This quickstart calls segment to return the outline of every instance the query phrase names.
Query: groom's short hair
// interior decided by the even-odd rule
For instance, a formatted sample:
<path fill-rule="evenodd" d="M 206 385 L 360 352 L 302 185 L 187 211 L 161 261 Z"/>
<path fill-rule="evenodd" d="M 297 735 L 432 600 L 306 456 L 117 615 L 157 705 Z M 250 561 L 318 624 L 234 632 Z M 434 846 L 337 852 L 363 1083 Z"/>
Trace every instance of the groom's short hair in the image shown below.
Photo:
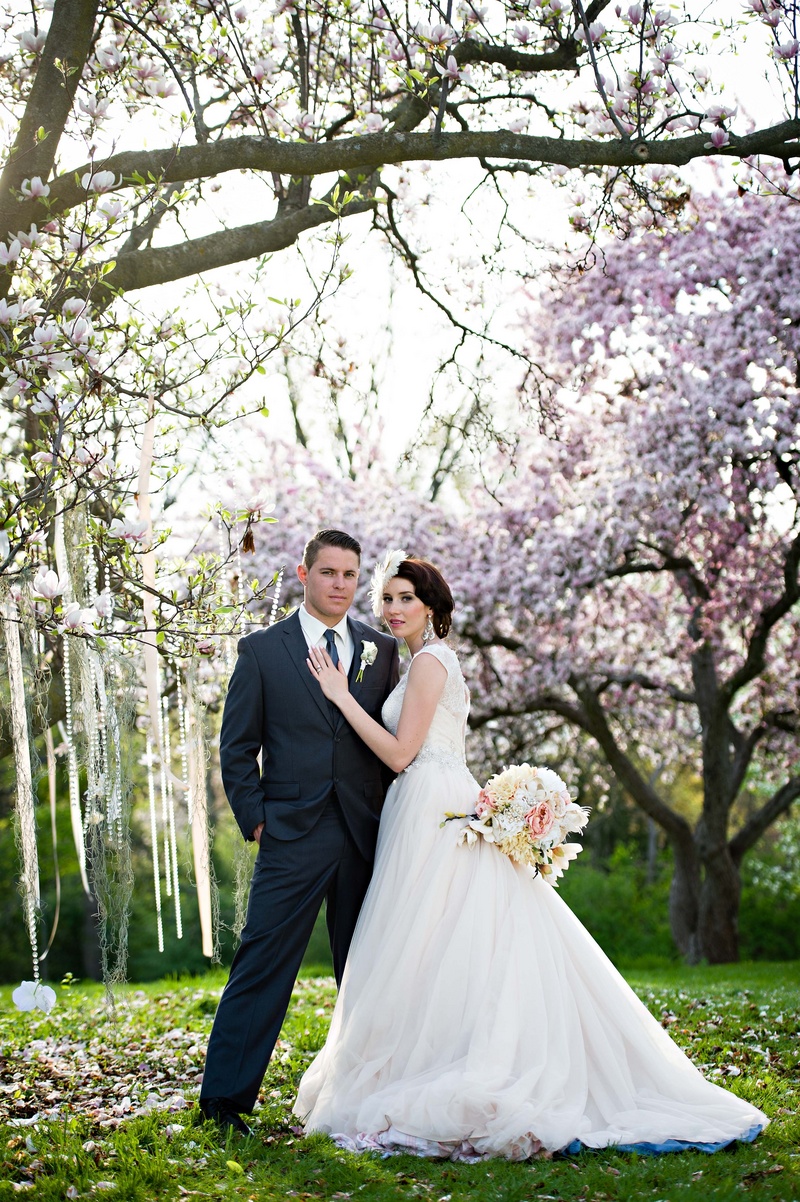
<path fill-rule="evenodd" d="M 307 569 L 311 567 L 318 557 L 323 547 L 333 547 L 352 552 L 356 555 L 360 564 L 362 552 L 361 546 L 355 538 L 345 532 L 333 529 L 324 529 L 318 531 L 305 545 L 302 562 Z"/>

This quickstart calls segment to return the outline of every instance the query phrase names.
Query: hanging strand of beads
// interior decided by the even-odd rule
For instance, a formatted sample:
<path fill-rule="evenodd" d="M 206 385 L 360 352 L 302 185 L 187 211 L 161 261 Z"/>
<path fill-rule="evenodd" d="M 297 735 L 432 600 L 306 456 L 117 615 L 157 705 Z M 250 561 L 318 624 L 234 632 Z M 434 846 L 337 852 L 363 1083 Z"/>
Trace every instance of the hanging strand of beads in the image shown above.
<path fill-rule="evenodd" d="M 165 693 L 162 699 L 164 754 L 166 761 L 168 841 L 171 869 L 177 938 L 182 938 L 182 921 L 175 814 L 175 805 L 172 766 L 171 733 L 168 699 Z"/>
<path fill-rule="evenodd" d="M 274 624 L 277 619 L 278 612 L 284 576 L 284 569 L 282 566 L 277 575 L 274 588 L 273 599 L 268 624 L 270 626 Z"/>
<path fill-rule="evenodd" d="M 147 773 L 153 874 L 158 947 L 160 953 L 164 952 L 164 943 L 162 913 L 162 899 L 159 860 L 158 833 L 155 786 L 153 746 L 149 734 L 146 738 L 146 745 L 145 762 Z"/>
<path fill-rule="evenodd" d="M 74 695 L 72 669 L 71 636 L 63 635 L 62 641 L 63 676 L 65 699 L 65 719 L 61 731 L 67 753 L 68 786 L 71 827 L 77 855 L 82 885 L 87 896 L 92 896 L 87 874 L 84 820 L 81 805 L 80 780 L 78 760 L 74 731 Z"/>
<path fill-rule="evenodd" d="M 156 717 L 158 725 L 156 735 L 160 751 L 160 769 L 159 778 L 161 805 L 161 824 L 165 885 L 166 896 L 172 898 L 173 894 L 171 849 L 169 842 L 169 812 L 167 779 L 168 767 L 166 759 L 161 680 L 160 661 L 157 668 L 157 687 L 158 699 Z"/>
<path fill-rule="evenodd" d="M 187 819 L 190 826 L 192 822 L 192 807 L 190 803 L 187 734 L 187 719 L 181 669 L 179 664 L 173 663 L 176 683 L 176 696 L 179 736 L 180 737 L 179 750 L 181 765 L 181 778 L 187 803 Z"/>
<path fill-rule="evenodd" d="M 2 624 L 6 646 L 10 703 L 11 731 L 16 774 L 17 803 L 15 810 L 15 821 L 22 861 L 22 888 L 25 919 L 31 948 L 34 981 L 38 983 L 40 974 L 38 948 L 37 917 L 40 904 L 40 893 L 35 818 L 35 804 L 25 687 L 17 606 L 12 599 L 7 599 L 2 606 Z"/>

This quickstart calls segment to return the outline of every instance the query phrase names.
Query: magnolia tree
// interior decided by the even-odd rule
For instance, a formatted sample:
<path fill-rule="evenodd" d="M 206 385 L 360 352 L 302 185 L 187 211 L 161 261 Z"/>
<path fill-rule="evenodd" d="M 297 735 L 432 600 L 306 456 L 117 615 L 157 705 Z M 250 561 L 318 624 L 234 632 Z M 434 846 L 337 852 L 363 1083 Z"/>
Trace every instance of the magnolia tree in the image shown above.
<path fill-rule="evenodd" d="M 563 396 L 559 438 L 523 441 L 509 475 L 498 478 L 493 502 L 481 491 L 461 511 L 446 511 L 402 489 L 376 466 L 354 482 L 342 483 L 292 449 L 272 449 L 271 471 L 290 481 L 258 557 L 263 566 L 296 562 L 305 536 L 316 523 L 341 524 L 363 537 L 368 561 L 388 544 L 431 556 L 444 569 L 458 600 L 456 625 L 473 694 L 471 728 L 493 736 L 478 746 L 520 750 L 519 726 L 546 715 L 594 741 L 625 793 L 663 830 L 673 853 L 672 928 L 677 946 L 689 960 L 736 960 L 740 864 L 762 835 L 800 796 L 798 761 L 800 662 L 800 391 L 797 384 L 800 343 L 800 208 L 780 198 L 767 204 L 746 196 L 696 204 L 691 233 L 672 236 L 645 234 L 610 248 L 603 273 L 570 286 L 569 302 L 546 306 L 560 315 L 548 326 L 536 305 L 524 314 L 529 330 L 548 330 L 530 345 L 573 390 Z M 703 807 L 696 823 L 674 804 L 688 772 L 699 780 Z"/>
<path fill-rule="evenodd" d="M 0 497 L 0 574 L 30 576 L 42 563 L 52 569 L 53 515 L 83 505 L 85 527 L 113 588 L 143 577 L 127 549 L 144 538 L 147 518 L 137 510 L 144 475 L 163 486 L 179 455 L 241 409 L 232 397 L 306 313 L 341 282 L 340 229 L 344 220 L 367 211 L 425 288 L 424 269 L 410 241 L 414 207 L 408 184 L 410 165 L 466 158 L 493 187 L 552 168 L 570 191 L 575 229 L 590 229 L 604 213 L 622 226 L 665 223 L 686 201 L 678 169 L 703 156 L 781 160 L 792 175 L 799 131 L 795 6 L 778 0 L 752 0 L 731 28 L 727 11 L 716 20 L 703 5 L 679 15 L 648 2 L 622 7 L 603 0 L 519 4 L 436 6 L 279 4 L 276 12 L 215 0 L 52 1 L 0 5 L 5 46 L 0 62 L 7 153 L 0 181 L 0 330 L 4 346 L 4 451 L 15 460 Z M 252 280 L 230 295 L 152 294 L 154 286 L 190 280 L 211 269 L 246 263 L 269 279 L 268 255 L 293 246 L 313 228 L 330 234 L 308 298 L 270 301 Z M 784 96 L 756 129 L 722 101 L 708 63 L 750 23 Z M 72 632 L 96 628 L 100 590 L 74 598 L 66 625 Z M 216 586 L 193 589 L 182 637 L 213 611 Z M 181 625 L 177 594 L 159 594 L 159 634 Z M 265 210 L 256 223 L 241 221 L 254 205 Z M 46 614 L 54 630 L 63 615 Z"/>

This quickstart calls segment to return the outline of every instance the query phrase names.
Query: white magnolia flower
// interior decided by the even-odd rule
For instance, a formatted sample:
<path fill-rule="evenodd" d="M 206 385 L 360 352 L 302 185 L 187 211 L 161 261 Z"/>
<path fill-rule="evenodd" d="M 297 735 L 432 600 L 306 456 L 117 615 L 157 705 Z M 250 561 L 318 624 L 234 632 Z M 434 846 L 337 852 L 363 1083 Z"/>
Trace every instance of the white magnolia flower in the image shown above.
<path fill-rule="evenodd" d="M 56 993 L 52 988 L 43 984 L 39 981 L 24 981 L 12 992 L 12 999 L 19 1010 L 28 1012 L 38 1008 L 48 1015 L 56 1003 Z"/>
<path fill-rule="evenodd" d="M 142 520 L 126 519 L 114 519 L 110 524 L 108 533 L 111 537 L 124 539 L 128 541 L 141 541 L 147 536 L 148 523 Z"/>
<path fill-rule="evenodd" d="M 85 173 L 81 178 L 81 187 L 88 192 L 97 193 L 102 193 L 111 190 L 117 182 L 113 172 L 100 170 Z"/>
<path fill-rule="evenodd" d="M 61 580 L 56 572 L 41 565 L 34 578 L 33 583 L 33 594 L 47 600 L 52 600 L 63 592 L 66 582 Z"/>

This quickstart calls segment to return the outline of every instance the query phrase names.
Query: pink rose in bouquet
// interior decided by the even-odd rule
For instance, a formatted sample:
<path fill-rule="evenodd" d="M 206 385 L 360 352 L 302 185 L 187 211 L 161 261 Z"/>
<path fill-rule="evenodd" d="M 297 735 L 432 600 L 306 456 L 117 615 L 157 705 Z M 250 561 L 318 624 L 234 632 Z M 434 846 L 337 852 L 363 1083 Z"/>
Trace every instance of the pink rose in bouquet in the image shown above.
<path fill-rule="evenodd" d="M 496 807 L 491 797 L 485 788 L 480 791 L 476 804 L 476 815 L 480 818 L 484 818 L 492 814 Z"/>
<path fill-rule="evenodd" d="M 525 815 L 525 821 L 533 839 L 539 839 L 545 836 L 550 830 L 555 820 L 555 814 L 553 808 L 548 802 L 543 800 L 535 804 Z"/>

